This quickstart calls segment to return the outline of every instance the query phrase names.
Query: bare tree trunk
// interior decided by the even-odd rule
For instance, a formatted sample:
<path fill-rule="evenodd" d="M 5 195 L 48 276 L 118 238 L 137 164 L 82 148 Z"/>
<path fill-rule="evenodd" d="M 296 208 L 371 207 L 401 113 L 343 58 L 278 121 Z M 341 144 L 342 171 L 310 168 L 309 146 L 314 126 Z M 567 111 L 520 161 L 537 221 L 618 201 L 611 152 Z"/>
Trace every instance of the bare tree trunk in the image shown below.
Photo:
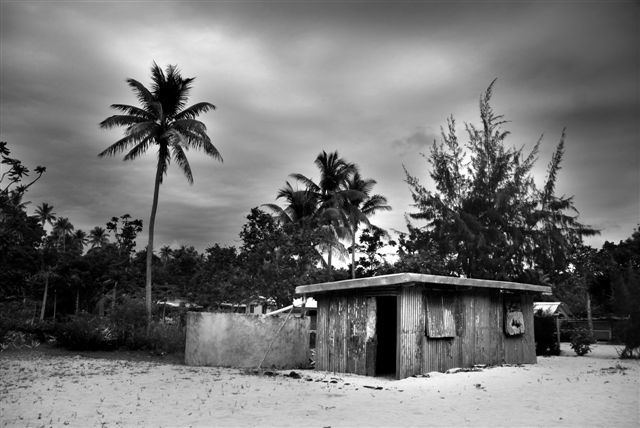
<path fill-rule="evenodd" d="M 57 308 L 57 291 L 58 290 L 54 289 L 54 299 L 53 316 L 53 320 L 55 323 L 56 318 Z"/>
<path fill-rule="evenodd" d="M 154 228 L 158 202 L 158 198 L 160 182 L 162 177 L 161 158 L 159 157 L 158 162 L 154 186 L 154 191 L 151 214 L 149 222 L 148 241 L 146 259 L 146 278 L 145 293 L 147 317 L 147 334 L 149 333 L 152 319 L 152 266 L 153 250 Z"/>
<path fill-rule="evenodd" d="M 41 309 L 40 316 L 40 321 L 43 321 L 45 313 L 47 298 L 48 293 L 49 277 L 47 273 L 45 276 L 45 286 L 43 296 Z"/>
<path fill-rule="evenodd" d="M 112 306 L 111 304 L 112 314 L 115 310 L 116 304 L 116 299 L 117 295 L 116 294 L 117 280 L 114 284 L 112 292 Z"/>

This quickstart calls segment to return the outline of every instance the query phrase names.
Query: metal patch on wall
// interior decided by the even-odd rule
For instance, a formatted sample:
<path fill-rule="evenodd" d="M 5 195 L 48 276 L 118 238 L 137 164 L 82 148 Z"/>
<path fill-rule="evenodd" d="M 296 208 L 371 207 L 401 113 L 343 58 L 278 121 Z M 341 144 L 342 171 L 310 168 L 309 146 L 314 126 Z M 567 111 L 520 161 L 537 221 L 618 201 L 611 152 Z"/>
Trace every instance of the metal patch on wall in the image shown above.
<path fill-rule="evenodd" d="M 505 324 L 504 328 L 506 336 L 512 336 L 521 335 L 525 333 L 524 317 L 522 311 L 521 304 L 518 302 L 505 302 L 505 318 L 504 316 Z"/>

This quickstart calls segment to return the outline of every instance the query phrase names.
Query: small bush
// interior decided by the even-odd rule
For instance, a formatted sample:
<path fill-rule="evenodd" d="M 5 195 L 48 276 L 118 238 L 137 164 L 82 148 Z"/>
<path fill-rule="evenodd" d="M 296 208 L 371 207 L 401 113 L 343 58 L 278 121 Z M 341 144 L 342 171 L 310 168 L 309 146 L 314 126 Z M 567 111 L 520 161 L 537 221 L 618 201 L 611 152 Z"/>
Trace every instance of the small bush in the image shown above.
<path fill-rule="evenodd" d="M 27 301 L 27 304 L 23 304 L 21 301 L 13 300 L 15 301 L 0 302 L 0 341 L 11 331 L 22 331 L 23 327 L 33 322 L 35 310 L 35 304 L 31 301 Z"/>
<path fill-rule="evenodd" d="M 571 340 L 571 347 L 578 356 L 582 356 L 592 351 L 591 350 L 590 345 L 594 343 L 594 341 L 592 337 L 587 330 L 583 328 L 579 328 L 572 333 Z"/>
<path fill-rule="evenodd" d="M 109 317 L 99 317 L 83 314 L 73 317 L 67 322 L 58 325 L 55 332 L 60 345 L 71 350 L 93 351 L 112 350 L 123 348 L 130 350 L 146 350 L 161 354 L 184 353 L 185 337 L 185 327 L 181 325 L 173 325 L 153 321 L 147 333 L 146 311 L 143 302 L 131 299 L 126 299 L 117 306 Z"/>
<path fill-rule="evenodd" d="M 167 324 L 158 322 L 154 322 L 150 329 L 149 335 L 147 338 L 147 349 L 159 354 L 170 354 L 183 353 L 185 345 L 185 327 L 178 325 Z"/>
<path fill-rule="evenodd" d="M 56 328 L 56 336 L 60 345 L 68 349 L 78 351 L 95 351 L 112 350 L 116 348 L 117 342 L 114 336 L 111 325 L 108 319 L 84 314 L 73 317 L 70 321 L 58 324 Z"/>
<path fill-rule="evenodd" d="M 621 359 L 634 358 L 640 358 L 640 312 L 636 312 L 631 314 L 629 318 L 624 324 L 622 337 L 625 348 L 621 351 L 620 356 Z"/>
<path fill-rule="evenodd" d="M 133 350 L 146 348 L 146 323 L 147 325 L 145 305 L 142 301 L 130 299 L 125 299 L 122 303 L 117 306 L 111 315 L 110 319 L 115 335 L 116 341 L 119 347 L 124 347 Z"/>

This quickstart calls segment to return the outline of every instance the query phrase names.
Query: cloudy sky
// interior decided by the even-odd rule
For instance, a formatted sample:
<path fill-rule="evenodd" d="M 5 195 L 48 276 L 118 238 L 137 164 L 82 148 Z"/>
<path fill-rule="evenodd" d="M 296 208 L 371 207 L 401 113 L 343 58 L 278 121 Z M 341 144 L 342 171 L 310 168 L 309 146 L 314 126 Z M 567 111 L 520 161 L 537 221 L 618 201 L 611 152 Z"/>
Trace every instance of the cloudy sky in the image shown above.
<path fill-rule="evenodd" d="M 639 8 L 636 2 L 422 2 L 286 2 L 16 1 L 1 0 L 0 19 L 0 137 L 27 166 L 46 165 L 47 175 L 28 193 L 33 207 L 46 201 L 77 227 L 87 231 L 124 212 L 148 222 L 154 178 L 154 153 L 132 162 L 98 158 L 96 154 L 121 137 L 121 130 L 102 131 L 97 124 L 112 113 L 111 103 L 137 103 L 124 79 L 132 77 L 148 85 L 151 64 L 178 64 L 184 76 L 196 76 L 191 101 L 212 101 L 218 109 L 201 117 L 224 160 L 222 164 L 193 151 L 188 153 L 196 181 L 192 187 L 173 165 L 161 188 L 155 246 L 190 244 L 201 250 L 215 243 L 234 245 L 250 208 L 271 202 L 291 172 L 318 178 L 313 162 L 320 150 L 334 151 L 360 166 L 363 175 L 378 180 L 375 192 L 386 195 L 394 211 L 377 215 L 373 222 L 388 229 L 405 230 L 404 214 L 411 211 L 411 197 L 403 175 L 403 165 L 429 185 L 427 163 L 419 154 L 426 153 L 449 114 L 459 122 L 478 122 L 478 95 L 497 77 L 493 108 L 506 116 L 513 146 L 529 148 L 544 134 L 535 174 L 539 185 L 563 128 L 567 127 L 565 160 L 559 178 L 558 193 L 574 196 L 582 221 L 603 230 L 600 236 L 587 241 L 595 246 L 629 237 L 640 218 Z"/>

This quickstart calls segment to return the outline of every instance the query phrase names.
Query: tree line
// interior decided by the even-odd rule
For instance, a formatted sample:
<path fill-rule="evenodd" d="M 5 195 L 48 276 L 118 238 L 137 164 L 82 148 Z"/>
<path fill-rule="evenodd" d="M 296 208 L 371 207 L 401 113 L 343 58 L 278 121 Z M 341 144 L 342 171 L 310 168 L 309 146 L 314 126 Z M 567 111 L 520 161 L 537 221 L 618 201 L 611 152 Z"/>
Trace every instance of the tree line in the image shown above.
<path fill-rule="evenodd" d="M 44 202 L 29 216 L 23 196 L 45 173 L 43 166 L 34 169 L 35 176 L 18 160 L 11 157 L 7 143 L 2 143 L 0 246 L 1 297 L 39 300 L 41 318 L 51 312 L 93 310 L 110 296 L 113 303 L 123 294 L 145 298 L 149 320 L 154 301 L 180 297 L 214 309 L 225 302 L 243 302 L 263 296 L 283 305 L 290 303 L 295 285 L 397 272 L 413 272 L 505 280 L 552 285 L 555 296 L 567 302 L 575 312 L 631 314 L 635 309 L 626 302 L 638 302 L 638 231 L 621 244 L 607 243 L 600 250 L 586 246 L 582 239 L 599 231 L 580 222 L 574 199 L 555 192 L 563 158 L 566 135 L 564 131 L 548 165 L 544 182 L 538 187 L 532 175 L 542 136 L 528 153 L 507 144 L 506 120 L 492 109 L 493 81 L 479 99 L 480 125 L 465 123 L 461 134 L 452 115 L 425 157 L 434 187 L 425 187 L 418 176 L 405 169 L 406 182 L 414 202 L 407 215 L 407 230 L 394 239 L 369 220 L 375 213 L 391 209 L 385 196 L 373 193 L 376 181 L 363 175 L 358 166 L 334 152 L 322 151 L 314 161 L 318 171 L 318 179 L 293 172 L 277 192 L 275 201 L 252 208 L 240 233 L 242 244 L 237 248 L 214 244 L 201 253 L 189 245 L 178 248 L 163 247 L 154 253 L 153 239 L 160 184 L 171 161 L 178 165 L 190 183 L 194 178 L 185 153 L 187 148 L 200 149 L 216 160 L 223 160 L 197 116 L 216 108 L 206 101 L 186 107 L 193 78 L 183 78 L 175 65 L 163 71 L 154 63 L 150 90 L 134 79 L 126 80 L 140 101 L 140 107 L 120 104 L 110 106 L 119 112 L 100 123 L 102 128 L 125 127 L 124 136 L 98 155 L 109 156 L 125 153 L 124 161 L 134 160 L 150 149 L 157 151 L 158 159 L 146 249 L 136 250 L 134 242 L 143 229 L 143 221 L 123 214 L 86 233 L 75 229 L 67 218 L 57 216 L 52 206 Z M 381 248 L 395 248 L 396 258 L 391 262 L 381 254 Z M 348 267 L 335 269 L 334 257 L 349 258 Z M 53 289 L 53 309 L 48 309 Z"/>

